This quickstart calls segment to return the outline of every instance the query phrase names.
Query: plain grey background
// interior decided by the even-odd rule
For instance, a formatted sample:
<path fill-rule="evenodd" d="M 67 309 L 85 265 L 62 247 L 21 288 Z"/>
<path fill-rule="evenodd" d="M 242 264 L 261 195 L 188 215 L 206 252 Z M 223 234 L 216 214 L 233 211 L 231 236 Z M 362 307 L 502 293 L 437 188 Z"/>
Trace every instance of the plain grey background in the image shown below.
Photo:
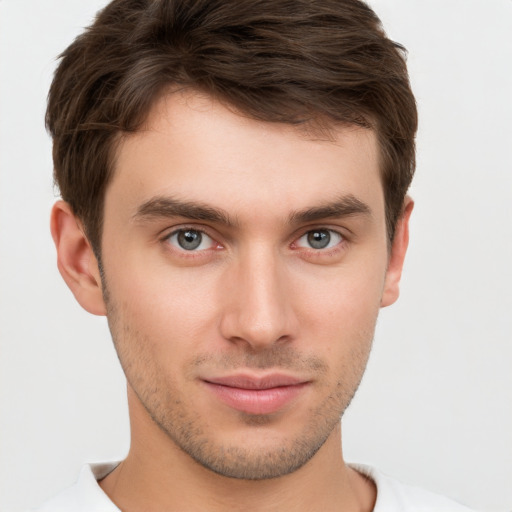
<path fill-rule="evenodd" d="M 420 112 L 417 175 L 411 192 L 417 203 L 412 220 L 411 243 L 399 302 L 381 314 L 369 367 L 358 394 L 344 419 L 344 447 L 347 460 L 373 464 L 391 475 L 450 496 L 476 508 L 491 512 L 512 510 L 512 64 L 512 0 L 371 0 L 389 35 L 409 49 L 409 69 Z M 81 310 L 59 276 L 48 226 L 49 211 L 56 197 L 52 184 L 51 144 L 43 126 L 45 100 L 57 54 L 67 46 L 105 2 L 97 0 L 0 0 L 0 511 L 15 512 L 37 504 L 74 481 L 83 462 L 123 458 L 129 439 L 124 382 L 104 319 L 91 316 Z"/>

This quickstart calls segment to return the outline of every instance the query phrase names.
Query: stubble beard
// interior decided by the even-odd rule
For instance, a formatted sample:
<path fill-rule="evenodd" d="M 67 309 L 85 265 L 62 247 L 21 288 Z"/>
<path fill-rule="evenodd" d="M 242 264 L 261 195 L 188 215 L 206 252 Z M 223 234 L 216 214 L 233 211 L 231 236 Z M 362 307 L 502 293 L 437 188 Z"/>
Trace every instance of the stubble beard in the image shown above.
<path fill-rule="evenodd" d="M 343 382 L 339 381 L 335 393 L 330 395 L 308 415 L 309 421 L 295 437 L 278 446 L 266 447 L 259 445 L 255 448 L 219 442 L 208 428 L 204 426 L 204 421 L 197 412 L 189 409 L 182 399 L 177 399 L 172 389 L 167 390 L 167 399 L 163 400 L 155 393 L 149 393 L 132 386 L 138 398 L 156 424 L 179 449 L 205 468 L 225 477 L 248 480 L 260 480 L 277 478 L 294 472 L 306 464 L 318 451 L 337 427 L 346 408 L 349 404 L 355 392 L 350 396 L 345 395 Z M 255 415 L 240 413 L 239 418 L 240 423 L 255 429 L 263 429 L 273 421 L 269 415 Z"/>
<path fill-rule="evenodd" d="M 155 396 L 144 397 L 141 401 L 153 420 L 168 437 L 185 453 L 202 466 L 222 476 L 237 479 L 254 480 L 273 479 L 292 473 L 306 464 L 319 450 L 338 425 L 344 410 L 351 398 L 342 397 L 338 391 L 335 395 L 330 396 L 309 415 L 309 424 L 304 426 L 300 434 L 278 446 L 265 447 L 260 444 L 256 448 L 218 442 L 202 425 L 202 420 L 198 415 L 194 417 L 189 413 L 185 415 L 183 404 L 174 401 L 173 408 L 159 402 Z M 254 415 L 239 413 L 239 422 L 254 429 L 263 429 L 273 421 L 268 415 Z"/>
<path fill-rule="evenodd" d="M 278 478 L 294 472 L 306 464 L 318 451 L 337 427 L 345 410 L 350 403 L 361 381 L 372 344 L 373 332 L 361 334 L 364 339 L 341 372 L 344 378 L 337 381 L 330 394 L 308 412 L 306 422 L 299 433 L 279 446 L 258 446 L 251 448 L 247 442 L 244 446 L 217 441 L 215 434 L 198 412 L 186 403 L 186 398 L 172 380 L 143 347 L 150 347 L 150 341 L 134 330 L 113 304 L 104 285 L 104 293 L 110 330 L 122 366 L 128 382 L 142 405 L 154 422 L 179 449 L 205 468 L 225 477 L 248 480 L 260 480 Z M 235 358 L 227 357 L 220 361 L 216 355 L 204 355 L 196 359 L 193 364 L 199 365 L 210 359 L 217 361 L 218 367 L 237 368 L 287 368 L 295 370 L 313 369 L 320 375 L 328 370 L 326 363 L 314 357 L 304 358 L 290 347 L 276 345 L 266 351 L 258 353 L 249 353 Z M 265 429 L 273 420 L 272 415 L 253 415 L 240 412 L 240 422 L 255 429 Z"/>

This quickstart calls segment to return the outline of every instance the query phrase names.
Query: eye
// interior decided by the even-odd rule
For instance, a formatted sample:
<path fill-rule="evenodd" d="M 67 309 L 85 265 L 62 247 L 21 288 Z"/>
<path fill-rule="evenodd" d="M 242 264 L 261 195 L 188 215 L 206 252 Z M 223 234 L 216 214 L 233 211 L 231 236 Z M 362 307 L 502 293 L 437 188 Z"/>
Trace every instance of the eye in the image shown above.
<path fill-rule="evenodd" d="M 167 239 L 168 243 L 179 249 L 187 251 L 197 251 L 210 249 L 216 245 L 216 243 L 212 238 L 202 231 L 194 229 L 181 229 L 173 232 Z"/>
<path fill-rule="evenodd" d="M 300 247 L 311 248 L 317 250 L 328 249 L 334 247 L 343 241 L 342 235 L 333 230 L 325 229 L 316 229 L 307 232 L 297 240 L 296 245 Z"/>

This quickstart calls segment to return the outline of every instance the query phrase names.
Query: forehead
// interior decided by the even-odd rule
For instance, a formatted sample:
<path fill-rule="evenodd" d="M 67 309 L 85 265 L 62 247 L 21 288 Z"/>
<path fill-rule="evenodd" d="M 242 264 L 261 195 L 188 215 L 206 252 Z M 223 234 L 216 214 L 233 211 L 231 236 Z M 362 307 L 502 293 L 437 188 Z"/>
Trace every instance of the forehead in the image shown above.
<path fill-rule="evenodd" d="M 349 126 L 333 127 L 326 136 L 289 125 L 257 121 L 239 114 L 211 97 L 194 92 L 182 91 L 165 95 L 155 103 L 142 129 L 123 138 L 117 150 L 114 177 L 108 188 L 105 206 L 108 211 L 110 200 L 121 201 L 124 207 L 133 209 L 155 196 L 173 196 L 235 210 L 266 210 L 270 204 L 276 215 L 334 199 L 340 195 L 352 194 L 383 209 L 383 197 L 379 169 L 378 147 L 375 134 L 372 130 Z"/>

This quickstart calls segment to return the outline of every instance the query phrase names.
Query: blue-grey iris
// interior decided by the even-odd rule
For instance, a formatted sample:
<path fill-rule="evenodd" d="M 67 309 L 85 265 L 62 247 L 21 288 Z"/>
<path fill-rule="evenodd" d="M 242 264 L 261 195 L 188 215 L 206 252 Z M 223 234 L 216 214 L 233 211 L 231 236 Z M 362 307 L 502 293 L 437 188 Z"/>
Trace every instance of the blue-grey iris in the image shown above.
<path fill-rule="evenodd" d="M 315 230 L 317 231 L 312 231 L 308 233 L 307 238 L 308 243 L 312 248 L 317 249 L 323 249 L 329 245 L 331 238 L 331 236 L 328 230 Z"/>
<path fill-rule="evenodd" d="M 200 231 L 194 230 L 183 230 L 178 232 L 177 237 L 177 241 L 181 248 L 188 250 L 192 250 L 197 249 L 200 245 L 202 241 L 202 235 Z"/>

